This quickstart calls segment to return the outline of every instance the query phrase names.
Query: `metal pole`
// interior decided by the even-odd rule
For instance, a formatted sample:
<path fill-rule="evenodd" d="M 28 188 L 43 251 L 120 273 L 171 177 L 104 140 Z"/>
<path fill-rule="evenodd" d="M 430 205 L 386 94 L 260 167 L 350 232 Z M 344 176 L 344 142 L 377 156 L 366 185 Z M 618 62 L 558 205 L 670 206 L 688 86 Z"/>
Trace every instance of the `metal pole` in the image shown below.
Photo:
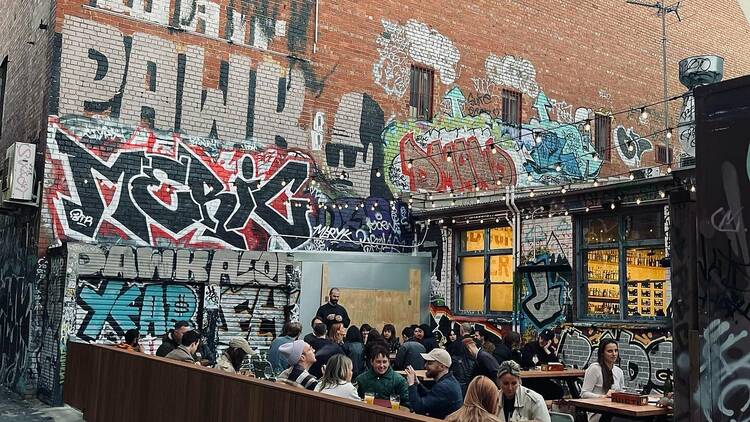
<path fill-rule="evenodd" d="M 669 166 L 668 169 L 670 169 L 672 164 L 672 159 L 670 149 L 670 141 L 667 135 L 669 128 L 669 105 L 667 99 L 669 98 L 668 93 L 667 57 L 666 17 L 667 11 L 665 4 L 660 2 L 658 4 L 662 22 L 662 44 L 663 78 L 664 108 L 664 140 L 666 148 L 667 160 L 666 160 Z"/>

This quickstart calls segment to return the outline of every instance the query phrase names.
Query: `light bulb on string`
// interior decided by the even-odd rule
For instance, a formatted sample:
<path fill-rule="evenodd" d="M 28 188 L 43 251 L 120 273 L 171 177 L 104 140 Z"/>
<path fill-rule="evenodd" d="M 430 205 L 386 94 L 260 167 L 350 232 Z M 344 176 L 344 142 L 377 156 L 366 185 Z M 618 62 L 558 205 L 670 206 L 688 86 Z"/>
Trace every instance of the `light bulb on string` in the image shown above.
<path fill-rule="evenodd" d="M 499 186 L 500 186 L 502 182 L 499 178 L 496 182 L 496 185 Z"/>
<path fill-rule="evenodd" d="M 558 162 L 555 167 L 555 169 L 558 173 L 559 172 L 562 170 L 561 164 Z"/>
<path fill-rule="evenodd" d="M 349 206 L 348 203 L 346 203 L 343 205 L 345 206 L 343 207 L 348 209 Z"/>
<path fill-rule="evenodd" d="M 490 149 L 492 154 L 496 154 L 497 153 L 497 149 L 494 143 L 494 142 L 490 144 Z"/>
<path fill-rule="evenodd" d="M 666 134 L 667 135 L 665 135 L 668 140 L 672 138 L 673 135 L 672 130 L 673 129 L 669 128 Z"/>
<path fill-rule="evenodd" d="M 627 142 L 628 146 L 628 151 L 632 152 L 636 149 L 635 148 L 633 141 L 632 140 Z"/>
<path fill-rule="evenodd" d="M 586 121 L 584 127 L 585 132 L 586 131 L 590 131 L 591 129 L 591 119 L 586 119 Z"/>
<path fill-rule="evenodd" d="M 567 192 L 567 188 L 564 186 L 562 186 L 561 191 L 562 194 L 565 194 Z"/>
<path fill-rule="evenodd" d="M 587 207 L 585 207 L 585 211 L 587 214 L 590 210 L 590 209 L 587 205 Z"/>
<path fill-rule="evenodd" d="M 430 193 L 429 196 L 429 200 L 431 200 L 432 202 L 433 198 L 434 198 L 432 193 Z"/>
<path fill-rule="evenodd" d="M 610 207 L 613 211 L 616 207 L 616 206 L 614 202 L 612 203 L 611 203 Z"/>
<path fill-rule="evenodd" d="M 456 222 L 455 218 L 451 220 L 451 223 L 453 224 L 457 223 Z"/>
<path fill-rule="evenodd" d="M 499 223 L 500 221 L 499 217 L 498 219 L 497 217 L 495 220 L 495 223 Z"/>
<path fill-rule="evenodd" d="M 413 167 L 413 159 L 409 159 L 407 163 L 407 168 L 410 169 Z"/>
<path fill-rule="evenodd" d="M 444 219 L 440 219 L 439 221 L 439 225 L 440 223 L 441 225 L 444 223 Z"/>
<path fill-rule="evenodd" d="M 535 195 L 535 193 L 533 189 L 532 189 L 529 194 L 530 197 L 534 197 Z"/>
<path fill-rule="evenodd" d="M 455 206 L 456 203 L 455 200 L 452 200 L 451 202 L 451 206 Z"/>
<path fill-rule="evenodd" d="M 549 213 L 548 214 L 548 218 L 552 218 L 553 214 L 551 212 Z"/>
<path fill-rule="evenodd" d="M 641 199 L 639 198 L 636 199 L 636 204 L 639 205 L 641 204 Z"/>
<path fill-rule="evenodd" d="M 668 174 L 671 174 L 672 173 L 672 169 L 671 165 L 669 166 L 668 166 L 666 170 Z"/>
<path fill-rule="evenodd" d="M 692 192 L 696 192 L 696 188 L 694 184 L 692 184 L 690 190 Z"/>
<path fill-rule="evenodd" d="M 480 219 L 480 224 L 484 224 L 484 219 Z"/>
<path fill-rule="evenodd" d="M 527 173 L 527 181 L 529 182 L 533 181 L 533 175 L 532 177 L 531 173 Z"/>
<path fill-rule="evenodd" d="M 629 177 L 629 181 L 630 179 L 631 181 L 634 180 L 635 177 L 633 173 L 630 173 Z"/>
<path fill-rule="evenodd" d="M 480 188 L 479 188 L 478 184 L 475 183 L 475 192 L 479 192 Z"/>
<path fill-rule="evenodd" d="M 659 195 L 661 198 L 665 198 L 666 194 L 663 190 L 661 190 L 659 191 Z"/>
<path fill-rule="evenodd" d="M 641 107 L 640 112 L 641 112 L 640 116 L 641 120 L 643 120 L 648 119 L 649 115 L 649 114 L 648 110 L 644 107 Z"/>
<path fill-rule="evenodd" d="M 593 186 L 596 187 L 600 186 L 599 185 L 599 182 L 597 178 L 594 178 Z"/>
<path fill-rule="evenodd" d="M 431 207 L 434 208 L 436 207 L 436 205 L 434 201 L 432 202 L 431 203 Z"/>
<path fill-rule="evenodd" d="M 564 211 L 564 215 L 567 216 L 569 215 L 569 211 L 567 209 Z"/>
<path fill-rule="evenodd" d="M 451 151 L 448 151 L 446 156 L 446 160 L 447 162 L 451 162 L 452 160 L 452 155 Z"/>
<path fill-rule="evenodd" d="M 375 175 L 377 176 L 375 177 L 379 177 L 377 178 L 381 177 L 381 173 L 379 167 L 376 171 Z"/>

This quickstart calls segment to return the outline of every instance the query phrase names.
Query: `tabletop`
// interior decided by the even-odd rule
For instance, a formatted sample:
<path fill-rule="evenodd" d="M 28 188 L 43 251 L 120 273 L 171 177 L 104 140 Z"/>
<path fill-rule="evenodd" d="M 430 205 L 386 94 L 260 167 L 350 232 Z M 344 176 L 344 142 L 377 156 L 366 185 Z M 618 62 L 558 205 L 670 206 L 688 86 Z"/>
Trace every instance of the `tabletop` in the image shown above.
<path fill-rule="evenodd" d="M 534 378 L 573 378 L 584 377 L 586 371 L 579 369 L 565 369 L 561 371 L 553 371 L 531 370 L 525 370 L 521 371 L 521 379 Z"/>
<path fill-rule="evenodd" d="M 570 399 L 566 401 L 581 409 L 633 417 L 648 417 L 664 415 L 668 414 L 668 408 L 658 407 L 654 404 L 641 405 L 643 406 L 612 402 L 611 398 L 604 397 L 602 398 L 576 399 Z"/>

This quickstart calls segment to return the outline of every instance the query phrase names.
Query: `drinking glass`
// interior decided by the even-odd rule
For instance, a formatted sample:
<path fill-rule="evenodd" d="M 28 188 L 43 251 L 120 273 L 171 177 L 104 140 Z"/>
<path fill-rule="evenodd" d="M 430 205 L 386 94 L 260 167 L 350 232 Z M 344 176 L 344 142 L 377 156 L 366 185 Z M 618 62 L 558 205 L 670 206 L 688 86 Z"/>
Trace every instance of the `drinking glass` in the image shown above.
<path fill-rule="evenodd" d="M 366 392 L 364 396 L 365 397 L 365 401 L 366 403 L 371 405 L 374 404 L 375 395 L 374 392 Z"/>
<path fill-rule="evenodd" d="M 391 409 L 398 410 L 399 410 L 400 406 L 400 396 L 398 395 L 391 395 L 390 397 L 390 401 Z"/>

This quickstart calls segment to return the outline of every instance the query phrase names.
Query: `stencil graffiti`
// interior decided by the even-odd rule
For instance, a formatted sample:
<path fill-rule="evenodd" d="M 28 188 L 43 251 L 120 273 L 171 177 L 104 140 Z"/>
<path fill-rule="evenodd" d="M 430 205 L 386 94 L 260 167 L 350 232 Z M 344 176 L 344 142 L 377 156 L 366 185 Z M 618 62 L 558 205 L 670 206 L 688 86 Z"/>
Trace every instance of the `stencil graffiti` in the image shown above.
<path fill-rule="evenodd" d="M 408 20 L 404 26 L 382 18 L 384 31 L 376 40 L 380 57 L 373 67 L 373 76 L 375 83 L 381 86 L 389 96 L 401 97 L 405 93 L 409 83 L 411 60 L 423 64 L 436 70 L 442 83 L 447 85 L 453 83 L 456 78 L 456 67 L 461 55 L 451 40 L 425 24 L 413 19 Z"/>
<path fill-rule="evenodd" d="M 532 97 L 536 97 L 540 91 L 539 85 L 536 80 L 536 69 L 530 61 L 509 55 L 501 57 L 490 53 L 485 62 L 485 68 L 488 79 L 499 85 L 511 87 L 520 91 Z"/>
<path fill-rule="evenodd" d="M 626 129 L 624 126 L 618 125 L 614 130 L 613 137 L 617 146 L 617 152 L 627 167 L 639 167 L 641 164 L 642 154 L 646 151 L 654 149 L 652 143 L 647 139 L 639 136 L 632 127 Z"/>

